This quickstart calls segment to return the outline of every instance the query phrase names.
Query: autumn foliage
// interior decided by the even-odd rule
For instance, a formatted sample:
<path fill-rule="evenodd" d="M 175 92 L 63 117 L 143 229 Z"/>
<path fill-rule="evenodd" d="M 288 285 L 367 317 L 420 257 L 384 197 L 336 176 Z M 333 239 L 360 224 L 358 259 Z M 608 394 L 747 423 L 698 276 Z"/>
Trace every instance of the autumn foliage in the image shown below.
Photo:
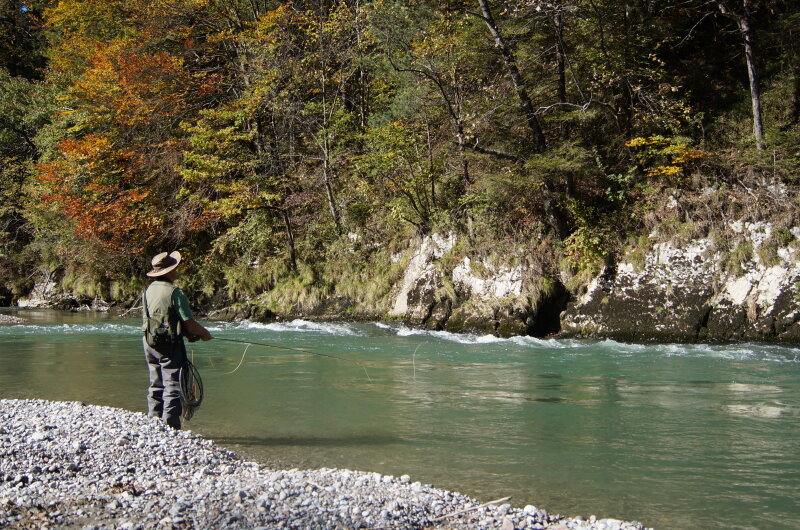
<path fill-rule="evenodd" d="M 54 155 L 39 164 L 38 178 L 45 190 L 40 197 L 43 204 L 53 206 L 72 222 L 77 237 L 109 254 L 140 254 L 157 245 L 174 244 L 187 233 L 202 226 L 202 216 L 194 209 L 181 207 L 175 198 L 182 181 L 179 172 L 184 144 L 180 136 L 179 124 L 219 92 L 218 76 L 211 72 L 196 72 L 186 65 L 183 54 L 175 54 L 176 49 L 184 53 L 191 44 L 188 39 L 180 46 L 170 43 L 170 50 L 158 50 L 165 45 L 158 32 L 150 28 L 131 39 L 121 27 L 116 38 L 98 40 L 100 36 L 83 34 L 89 27 L 78 26 L 76 35 L 66 35 L 64 43 L 85 45 L 72 53 L 61 49 L 61 57 L 80 57 L 81 70 L 62 73 L 73 79 L 62 96 L 63 107 L 58 110 L 58 118 L 63 128 L 60 139 L 54 145 Z M 191 28 L 172 28 L 176 35 L 189 36 Z M 61 2 L 58 8 L 60 17 L 65 16 L 69 3 Z M 112 8 L 94 14 L 112 19 Z M 141 40 L 149 37 L 155 41 Z"/>

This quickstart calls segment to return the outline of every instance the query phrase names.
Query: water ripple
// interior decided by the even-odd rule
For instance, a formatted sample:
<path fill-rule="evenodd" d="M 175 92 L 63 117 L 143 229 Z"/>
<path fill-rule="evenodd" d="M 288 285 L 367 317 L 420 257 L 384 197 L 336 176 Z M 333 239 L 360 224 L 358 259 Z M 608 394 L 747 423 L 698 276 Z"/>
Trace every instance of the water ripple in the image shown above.
<path fill-rule="evenodd" d="M 244 321 L 232 323 L 217 323 L 215 329 L 252 331 L 257 331 L 264 330 L 279 333 L 316 333 L 325 335 L 342 336 L 362 336 L 361 332 L 353 325 L 348 323 L 335 322 L 316 322 L 300 319 L 296 319 L 288 322 L 278 322 L 264 323 L 249 321 Z"/>
<path fill-rule="evenodd" d="M 124 324 L 94 323 L 96 324 L 66 324 L 38 325 L 24 324 L 9 326 L 0 326 L 0 336 L 28 335 L 41 334 L 51 334 L 55 333 L 64 334 L 126 334 L 141 333 L 140 326 Z"/>

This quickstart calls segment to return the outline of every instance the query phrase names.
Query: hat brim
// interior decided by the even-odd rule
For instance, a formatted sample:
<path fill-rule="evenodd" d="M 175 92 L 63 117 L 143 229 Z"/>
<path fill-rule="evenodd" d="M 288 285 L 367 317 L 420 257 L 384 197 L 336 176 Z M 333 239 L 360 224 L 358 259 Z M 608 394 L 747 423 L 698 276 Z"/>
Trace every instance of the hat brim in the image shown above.
<path fill-rule="evenodd" d="M 151 271 L 145 274 L 149 277 L 157 277 L 162 276 L 170 272 L 175 269 L 178 265 L 177 263 L 173 265 L 164 269 L 161 269 L 157 271 Z"/>
<path fill-rule="evenodd" d="M 159 277 L 169 273 L 173 270 L 179 265 L 181 260 L 181 256 L 178 251 L 174 251 L 169 254 L 169 257 L 175 260 L 175 263 L 169 266 L 164 268 L 154 269 L 145 274 L 149 277 Z"/>

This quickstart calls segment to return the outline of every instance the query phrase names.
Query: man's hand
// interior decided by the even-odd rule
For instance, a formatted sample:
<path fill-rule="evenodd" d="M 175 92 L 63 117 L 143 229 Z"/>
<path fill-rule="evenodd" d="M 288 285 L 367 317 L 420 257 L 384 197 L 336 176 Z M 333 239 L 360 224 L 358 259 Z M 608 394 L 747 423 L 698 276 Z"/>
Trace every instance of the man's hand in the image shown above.
<path fill-rule="evenodd" d="M 193 319 L 185 320 L 183 324 L 187 334 L 187 336 L 190 342 L 195 342 L 198 338 L 204 341 L 211 340 L 211 335 L 209 331 L 204 327 L 198 323 Z"/>

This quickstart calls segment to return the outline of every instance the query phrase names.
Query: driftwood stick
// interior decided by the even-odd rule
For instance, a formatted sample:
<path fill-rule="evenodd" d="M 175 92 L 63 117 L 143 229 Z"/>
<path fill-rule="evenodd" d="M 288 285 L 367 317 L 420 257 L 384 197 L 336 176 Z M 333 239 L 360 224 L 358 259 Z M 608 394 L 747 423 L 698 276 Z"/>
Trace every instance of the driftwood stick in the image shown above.
<path fill-rule="evenodd" d="M 142 306 L 141 306 L 136 305 L 138 304 L 139 300 L 141 300 L 141 296 L 140 296 L 129 309 L 124 312 L 120 315 L 120 317 L 124 317 L 126 316 L 133 311 L 142 308 Z"/>
<path fill-rule="evenodd" d="M 498 499 L 481 504 L 477 506 L 455 512 L 451 514 L 445 515 L 433 520 L 432 522 L 438 522 L 445 519 L 457 516 L 480 509 L 487 506 L 507 501 L 512 498 L 509 496 L 502 498 Z"/>

